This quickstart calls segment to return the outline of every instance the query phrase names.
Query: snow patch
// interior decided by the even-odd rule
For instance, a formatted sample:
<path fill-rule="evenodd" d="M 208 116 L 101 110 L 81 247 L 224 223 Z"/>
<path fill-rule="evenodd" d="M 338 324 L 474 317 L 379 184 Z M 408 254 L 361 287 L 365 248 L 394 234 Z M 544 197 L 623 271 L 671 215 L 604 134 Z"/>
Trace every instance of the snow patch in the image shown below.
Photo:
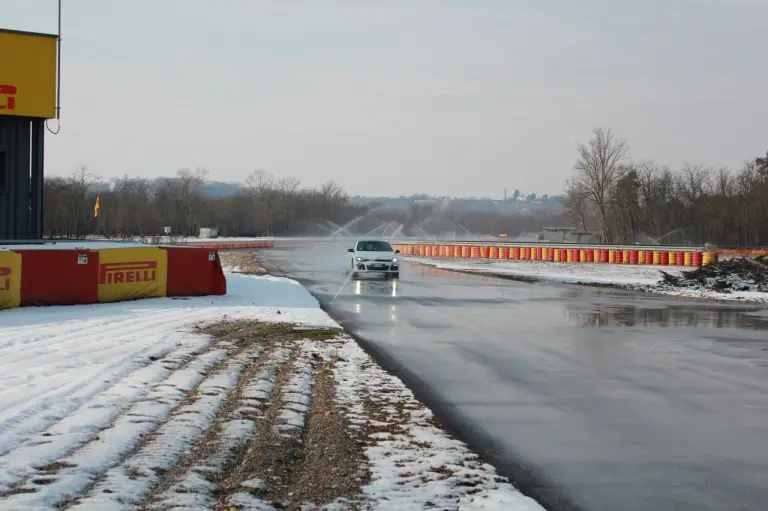
<path fill-rule="evenodd" d="M 513 276 L 528 277 L 533 279 L 566 283 L 601 284 L 627 285 L 634 284 L 652 285 L 658 283 L 662 276 L 661 270 L 671 273 L 681 272 L 683 268 L 660 266 L 624 265 L 589 263 L 558 263 L 539 261 L 497 261 L 493 260 L 447 261 L 436 259 L 407 257 L 409 261 L 441 269 L 460 271 L 490 273 L 502 276 Z"/>

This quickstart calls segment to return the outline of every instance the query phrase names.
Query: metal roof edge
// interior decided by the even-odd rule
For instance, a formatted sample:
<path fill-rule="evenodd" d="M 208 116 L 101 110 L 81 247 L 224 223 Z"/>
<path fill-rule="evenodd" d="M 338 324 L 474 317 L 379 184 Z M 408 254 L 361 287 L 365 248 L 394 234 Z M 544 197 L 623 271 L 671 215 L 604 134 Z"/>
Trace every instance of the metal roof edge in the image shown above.
<path fill-rule="evenodd" d="M 53 38 L 58 39 L 59 36 L 56 34 L 37 32 L 25 31 L 12 29 L 8 29 L 0 27 L 0 32 L 32 36 Z"/>

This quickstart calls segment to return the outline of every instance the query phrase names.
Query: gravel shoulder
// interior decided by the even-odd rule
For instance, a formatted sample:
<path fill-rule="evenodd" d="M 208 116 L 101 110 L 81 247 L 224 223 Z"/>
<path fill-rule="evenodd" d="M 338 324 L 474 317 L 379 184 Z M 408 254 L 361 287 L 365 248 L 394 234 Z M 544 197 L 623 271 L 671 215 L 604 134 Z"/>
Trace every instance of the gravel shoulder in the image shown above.
<path fill-rule="evenodd" d="M 240 273 L 254 275 L 263 275 L 268 273 L 263 262 L 259 258 L 258 253 L 250 250 L 233 250 L 231 251 L 219 251 L 219 256 L 223 267 L 234 273 Z"/>

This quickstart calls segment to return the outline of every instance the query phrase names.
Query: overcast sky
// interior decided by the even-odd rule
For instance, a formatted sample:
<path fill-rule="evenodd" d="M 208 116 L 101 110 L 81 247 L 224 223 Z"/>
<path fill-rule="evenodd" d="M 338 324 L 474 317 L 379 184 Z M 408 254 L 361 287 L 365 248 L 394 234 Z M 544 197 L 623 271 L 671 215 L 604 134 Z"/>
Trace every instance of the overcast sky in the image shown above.
<path fill-rule="evenodd" d="M 46 139 L 46 172 L 62 176 L 83 163 L 101 177 L 170 175 L 180 168 L 206 167 L 216 180 L 241 181 L 256 167 L 312 186 L 332 178 L 353 194 L 395 195 L 425 192 L 442 195 L 501 197 L 504 186 L 525 192 L 559 193 L 575 162 L 577 141 L 587 141 L 595 126 L 610 127 L 629 140 L 634 160 L 649 159 L 675 166 L 685 161 L 735 167 L 768 151 L 768 0 L 311 0 L 64 0 L 64 13 L 61 133 Z M 56 0 L 0 0 L 0 27 L 35 31 L 56 32 Z"/>

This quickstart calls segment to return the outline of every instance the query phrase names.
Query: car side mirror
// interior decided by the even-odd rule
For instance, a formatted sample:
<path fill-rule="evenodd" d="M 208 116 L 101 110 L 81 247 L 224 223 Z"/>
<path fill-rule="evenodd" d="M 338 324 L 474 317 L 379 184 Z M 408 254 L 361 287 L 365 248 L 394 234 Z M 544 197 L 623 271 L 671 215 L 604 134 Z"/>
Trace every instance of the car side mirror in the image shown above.
<path fill-rule="evenodd" d="M 400 250 L 398 249 L 394 251 L 396 252 L 394 253 L 399 254 L 400 252 Z"/>
<path fill-rule="evenodd" d="M 351 248 L 347 250 L 349 253 L 354 253 L 354 249 Z"/>

